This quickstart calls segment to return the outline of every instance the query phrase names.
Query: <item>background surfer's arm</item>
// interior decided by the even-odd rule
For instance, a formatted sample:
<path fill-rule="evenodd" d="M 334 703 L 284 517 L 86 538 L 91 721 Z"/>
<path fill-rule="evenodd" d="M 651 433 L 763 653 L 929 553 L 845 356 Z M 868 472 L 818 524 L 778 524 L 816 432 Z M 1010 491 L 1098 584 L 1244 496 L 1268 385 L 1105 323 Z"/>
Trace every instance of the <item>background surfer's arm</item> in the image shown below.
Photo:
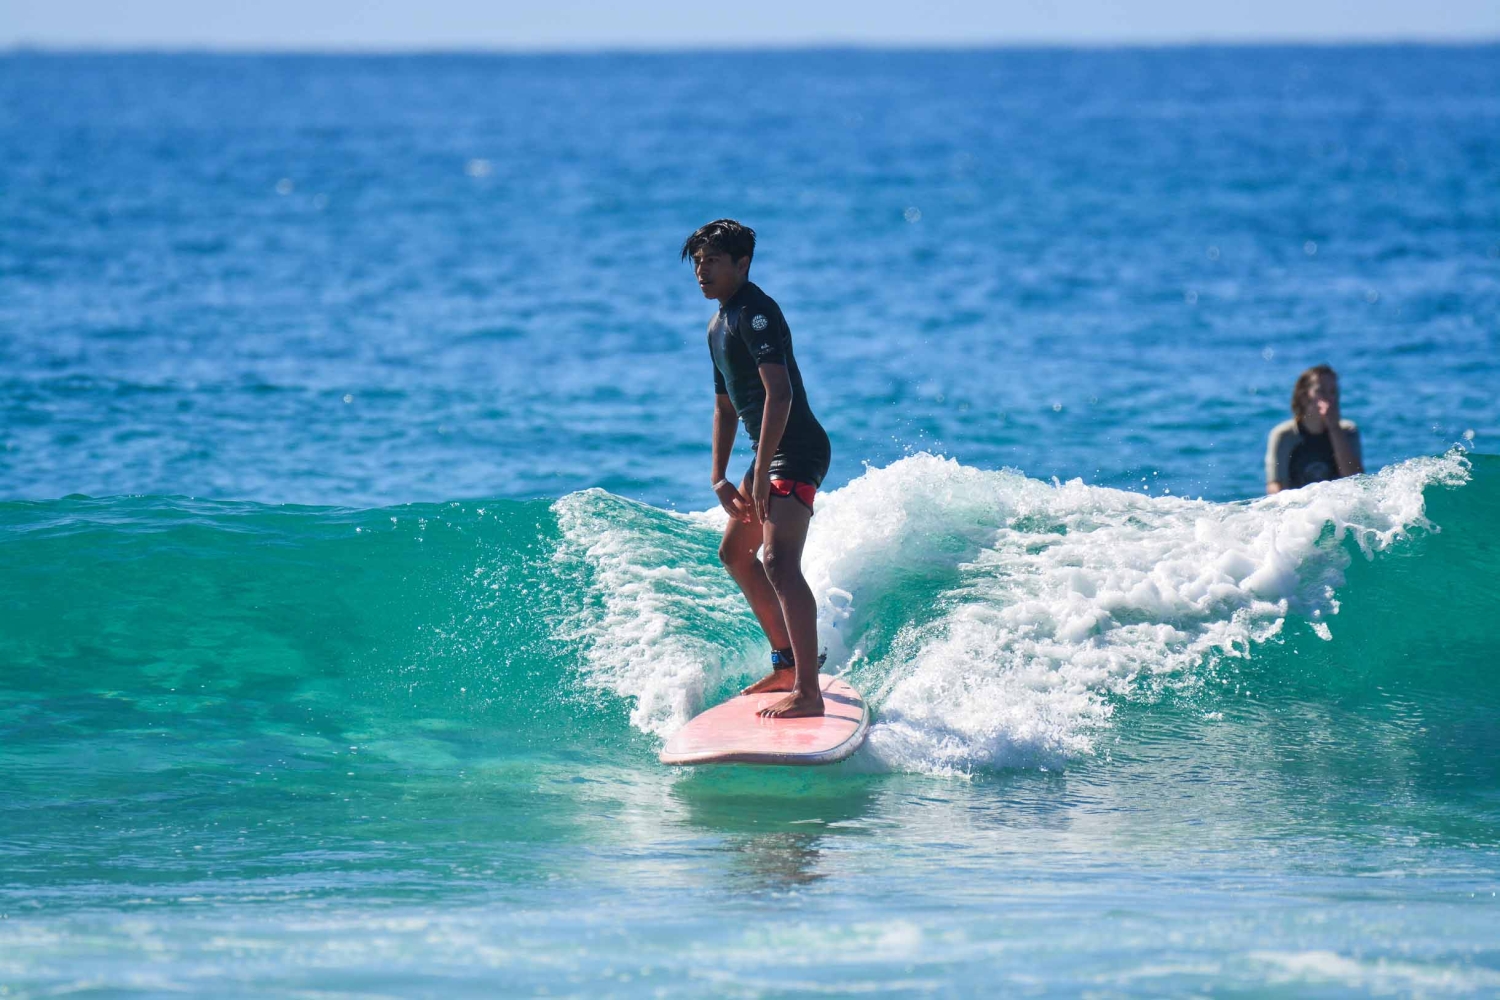
<path fill-rule="evenodd" d="M 1268 437 L 1265 465 L 1266 494 L 1275 494 L 1286 488 L 1290 480 L 1290 456 L 1300 437 L 1296 432 L 1296 425 L 1289 421 L 1274 428 Z"/>
<path fill-rule="evenodd" d="M 1361 474 L 1364 470 L 1357 445 L 1357 430 L 1348 430 L 1336 419 L 1329 423 L 1328 430 L 1329 439 L 1333 449 L 1339 477 Z"/>
<path fill-rule="evenodd" d="M 716 393 L 713 426 L 712 458 L 713 466 L 711 483 L 716 484 L 726 478 L 728 464 L 738 423 L 738 416 L 728 395 L 724 393 Z"/>
<path fill-rule="evenodd" d="M 779 363 L 759 364 L 758 369 L 766 395 L 757 449 L 757 473 L 769 470 L 770 463 L 778 448 L 789 416 L 793 395 L 787 366 Z"/>

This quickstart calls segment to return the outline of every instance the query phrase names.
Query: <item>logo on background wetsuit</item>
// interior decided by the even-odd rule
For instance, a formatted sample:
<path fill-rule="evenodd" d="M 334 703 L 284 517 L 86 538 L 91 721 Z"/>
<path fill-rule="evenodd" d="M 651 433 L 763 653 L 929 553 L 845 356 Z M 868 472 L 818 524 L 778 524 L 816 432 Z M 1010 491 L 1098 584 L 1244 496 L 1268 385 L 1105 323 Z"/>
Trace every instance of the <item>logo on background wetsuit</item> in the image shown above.
<path fill-rule="evenodd" d="M 768 326 L 768 319 L 763 315 L 757 315 L 752 318 L 751 325 L 755 331 L 762 331 Z"/>

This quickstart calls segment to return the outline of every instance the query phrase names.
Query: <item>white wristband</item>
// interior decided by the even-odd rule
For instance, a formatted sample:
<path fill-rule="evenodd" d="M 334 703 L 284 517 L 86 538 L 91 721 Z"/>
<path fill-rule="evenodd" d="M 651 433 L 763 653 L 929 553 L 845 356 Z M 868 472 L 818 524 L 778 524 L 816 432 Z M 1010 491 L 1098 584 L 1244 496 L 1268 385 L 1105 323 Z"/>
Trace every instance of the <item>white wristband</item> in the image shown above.
<path fill-rule="evenodd" d="M 721 478 L 712 485 L 711 489 L 716 492 L 721 485 L 730 485 L 727 478 Z"/>

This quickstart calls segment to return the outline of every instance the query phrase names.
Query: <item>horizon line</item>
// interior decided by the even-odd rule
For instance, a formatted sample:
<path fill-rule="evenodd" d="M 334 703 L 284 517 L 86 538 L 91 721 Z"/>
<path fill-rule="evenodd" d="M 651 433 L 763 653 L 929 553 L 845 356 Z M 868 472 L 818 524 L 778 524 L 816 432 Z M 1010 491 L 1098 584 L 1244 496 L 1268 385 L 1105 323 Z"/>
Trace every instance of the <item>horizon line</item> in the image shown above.
<path fill-rule="evenodd" d="M 897 40 L 841 40 L 763 41 L 740 44 L 711 43 L 532 45 L 446 45 L 379 46 L 358 44 L 252 44 L 230 43 L 154 44 L 55 43 L 18 40 L 0 45 L 0 56 L 145 55 L 378 57 L 513 56 L 532 57 L 634 55 L 647 56 L 740 53 L 898 52 L 905 53 L 960 53 L 1050 51 L 1144 51 L 1199 48 L 1242 49 L 1271 48 L 1336 49 L 1377 48 L 1482 48 L 1500 45 L 1500 34 L 1471 38 L 1447 35 L 1331 36 L 1188 37 L 1153 39 L 1062 39 L 970 40 L 904 42 Z"/>

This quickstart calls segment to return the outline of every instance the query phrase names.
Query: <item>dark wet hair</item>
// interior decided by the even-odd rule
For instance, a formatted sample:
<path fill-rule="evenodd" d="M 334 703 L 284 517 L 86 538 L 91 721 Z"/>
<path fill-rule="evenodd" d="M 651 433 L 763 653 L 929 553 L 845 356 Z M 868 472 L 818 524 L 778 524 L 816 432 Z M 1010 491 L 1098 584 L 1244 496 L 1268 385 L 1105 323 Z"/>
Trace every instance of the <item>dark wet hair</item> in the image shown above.
<path fill-rule="evenodd" d="M 1320 381 L 1329 380 L 1337 383 L 1338 377 L 1335 371 L 1328 364 L 1320 364 L 1302 372 L 1294 386 L 1291 399 L 1291 408 L 1294 419 L 1300 419 L 1307 404 L 1309 394 L 1315 379 Z"/>
<path fill-rule="evenodd" d="M 702 226 L 689 236 L 682 246 L 681 259 L 686 260 L 700 250 L 709 249 L 721 251 L 735 261 L 747 257 L 753 257 L 756 239 L 754 230 L 732 219 L 719 219 Z"/>

